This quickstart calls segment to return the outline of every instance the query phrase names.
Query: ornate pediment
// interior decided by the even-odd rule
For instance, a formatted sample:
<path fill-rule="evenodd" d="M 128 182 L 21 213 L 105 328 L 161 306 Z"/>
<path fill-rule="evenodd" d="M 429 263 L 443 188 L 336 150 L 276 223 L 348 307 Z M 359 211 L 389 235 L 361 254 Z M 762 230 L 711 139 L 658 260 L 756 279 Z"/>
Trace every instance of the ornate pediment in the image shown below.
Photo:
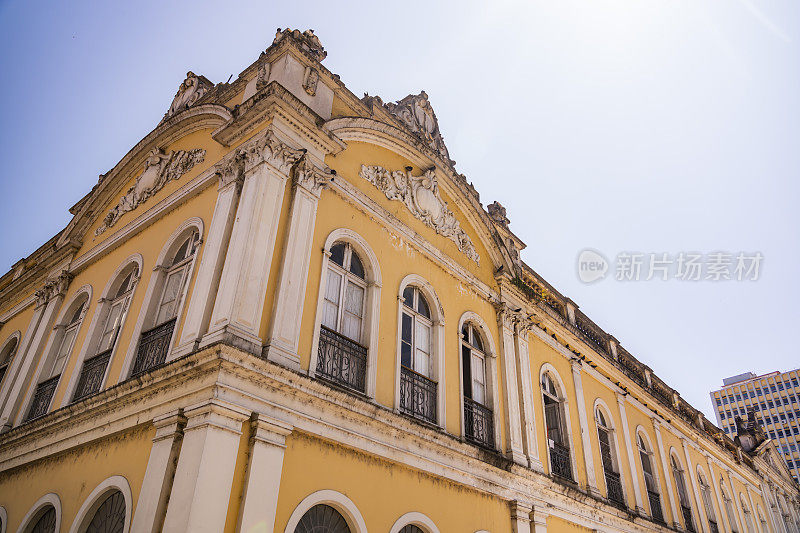
<path fill-rule="evenodd" d="M 186 78 L 181 84 L 173 100 L 169 109 L 165 115 L 163 121 L 195 104 L 208 91 L 213 88 L 213 84 L 203 76 L 198 76 L 190 71 L 186 74 Z"/>
<path fill-rule="evenodd" d="M 294 38 L 300 45 L 303 50 L 318 61 L 324 60 L 327 54 L 319 39 L 314 33 L 313 29 L 309 29 L 301 33 L 299 30 L 282 29 L 278 28 L 274 39 L 272 45 L 276 45 L 288 37 Z"/>
<path fill-rule="evenodd" d="M 95 235 L 100 235 L 115 224 L 124 214 L 135 209 L 159 191 L 170 181 L 178 179 L 196 165 L 204 160 L 205 150 L 201 149 L 173 151 L 168 154 L 159 149 L 154 149 L 146 160 L 144 170 L 136 179 L 135 183 L 120 200 L 116 206 L 110 210 L 103 220 L 102 225 L 95 230 Z"/>
<path fill-rule="evenodd" d="M 464 254 L 475 262 L 479 262 L 479 256 L 472 241 L 462 228 L 460 224 L 441 197 L 435 172 L 431 169 L 418 176 L 412 176 L 408 168 L 404 170 L 391 171 L 379 166 L 370 166 L 362 165 L 360 175 L 364 179 L 371 183 L 385 194 L 388 199 L 402 201 L 413 215 L 439 234 L 452 240 Z"/>
<path fill-rule="evenodd" d="M 438 154 L 441 158 L 452 166 L 456 163 L 451 160 L 438 126 L 438 121 L 425 91 L 421 91 L 419 95 L 409 95 L 397 102 L 385 104 L 386 108 L 396 117 L 413 133 L 430 148 Z"/>

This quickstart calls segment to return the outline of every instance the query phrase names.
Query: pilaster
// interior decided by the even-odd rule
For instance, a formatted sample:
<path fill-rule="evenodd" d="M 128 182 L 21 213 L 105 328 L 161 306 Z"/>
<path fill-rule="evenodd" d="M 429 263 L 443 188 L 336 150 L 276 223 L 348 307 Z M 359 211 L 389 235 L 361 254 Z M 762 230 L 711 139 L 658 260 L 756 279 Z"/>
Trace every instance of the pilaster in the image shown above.
<path fill-rule="evenodd" d="M 512 533 L 532 533 L 530 515 L 533 510 L 531 504 L 515 500 L 511 502 Z"/>
<path fill-rule="evenodd" d="M 631 439 L 625 405 L 626 400 L 624 394 L 617 392 L 616 396 L 623 433 L 629 462 L 629 466 L 634 492 L 636 512 L 643 516 L 646 514 L 644 507 L 642 496 L 642 492 L 637 471 L 634 451 L 637 447 L 636 442 Z"/>
<path fill-rule="evenodd" d="M 682 439 L 682 444 L 686 462 L 686 468 L 692 487 L 695 503 L 693 506 L 695 509 L 694 514 L 696 522 L 696 527 L 698 531 L 702 531 L 709 533 L 708 528 L 708 524 L 702 499 L 699 489 L 698 482 L 696 478 L 696 470 L 692 463 L 689 451 L 689 447 L 686 439 Z"/>
<path fill-rule="evenodd" d="M 497 309 L 498 323 L 500 327 L 501 337 L 500 347 L 503 360 L 503 382 L 505 386 L 504 418 L 506 434 L 506 445 L 505 454 L 516 463 L 528 467 L 528 462 L 522 448 L 522 433 L 520 421 L 520 412 L 514 336 L 513 313 L 506 304 L 500 304 Z"/>
<path fill-rule="evenodd" d="M 663 440 L 661 432 L 661 423 L 657 418 L 653 418 L 652 420 L 657 443 L 658 453 L 660 457 L 666 490 L 669 501 L 673 524 L 676 529 L 683 529 L 681 525 L 675 499 L 674 493 L 672 488 L 673 484 L 670 474 L 671 470 L 668 463 L 667 457 L 664 450 Z"/>
<path fill-rule="evenodd" d="M 547 533 L 547 517 L 550 515 L 540 507 L 539 508 L 538 503 L 534 508 L 531 514 L 532 522 L 532 529 L 533 533 Z"/>
<path fill-rule="evenodd" d="M 544 472 L 543 464 L 539 454 L 538 441 L 536 433 L 532 378 L 528 342 L 528 333 L 533 325 L 527 318 L 519 316 L 515 325 L 515 346 L 517 365 L 518 386 L 521 392 L 521 409 L 523 429 L 522 433 L 523 439 L 524 451 L 527 457 L 529 467 L 538 472 Z"/>
<path fill-rule="evenodd" d="M 584 460 L 587 477 L 588 491 L 597 497 L 602 497 L 597 485 L 596 477 L 592 452 L 588 420 L 582 383 L 582 374 L 581 363 L 575 359 L 571 361 L 573 381 L 575 391 Z"/>

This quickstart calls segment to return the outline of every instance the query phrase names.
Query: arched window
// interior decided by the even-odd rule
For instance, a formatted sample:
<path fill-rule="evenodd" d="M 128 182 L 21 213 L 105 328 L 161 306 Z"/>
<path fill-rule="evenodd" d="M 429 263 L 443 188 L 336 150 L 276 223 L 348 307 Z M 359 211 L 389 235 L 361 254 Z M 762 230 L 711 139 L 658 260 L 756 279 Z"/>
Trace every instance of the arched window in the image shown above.
<path fill-rule="evenodd" d="M 143 325 L 146 329 L 141 334 L 130 375 L 133 377 L 166 363 L 181 304 L 185 295 L 192 264 L 199 241 L 199 232 L 192 226 L 188 233 L 178 237 L 171 246 L 161 265 L 156 268 L 159 273 L 155 282 L 155 304 L 150 305 Z"/>
<path fill-rule="evenodd" d="M 308 510 L 299 521 L 294 531 L 296 533 L 352 533 L 345 519 L 339 511 L 329 505 L 321 504 L 317 504 Z"/>
<path fill-rule="evenodd" d="M 720 485 L 725 506 L 726 510 L 727 517 L 730 527 L 732 533 L 739 533 L 738 525 L 735 516 L 735 512 L 733 508 L 733 502 L 728 494 L 725 489 L 723 479 L 720 480 Z"/>
<path fill-rule="evenodd" d="M 763 510 L 760 505 L 757 504 L 757 509 L 758 517 L 760 524 L 760 531 L 763 533 L 767 533 L 769 530 L 767 525 L 767 521 L 764 514 Z"/>
<path fill-rule="evenodd" d="M 710 529 L 712 533 L 717 533 L 719 529 L 714 509 L 712 491 L 703 474 L 698 467 L 698 480 L 699 482 L 701 495 L 703 503 L 709 523 Z"/>
<path fill-rule="evenodd" d="M 610 501 L 618 505 L 624 506 L 625 502 L 621 479 L 619 471 L 619 466 L 614 437 L 613 430 L 609 421 L 600 406 L 597 406 L 595 410 L 595 418 L 598 434 L 598 439 L 607 490 L 607 496 Z"/>
<path fill-rule="evenodd" d="M 651 515 L 653 519 L 659 522 L 664 521 L 660 498 L 652 461 L 652 452 L 641 432 L 637 434 L 637 442 L 645 484 L 651 511 Z"/>
<path fill-rule="evenodd" d="M 18 337 L 14 336 L 8 341 L 6 343 L 0 351 L 0 384 L 1 384 L 13 358 L 15 356 L 18 345 Z"/>
<path fill-rule="evenodd" d="M 52 344 L 43 360 L 43 365 L 38 372 L 37 383 L 33 396 L 23 421 L 29 421 L 47 414 L 63 370 L 74 347 L 75 340 L 88 304 L 88 293 L 78 298 L 69 306 L 60 323 L 56 325 Z"/>
<path fill-rule="evenodd" d="M 398 532 L 401 533 L 425 533 L 421 528 L 413 524 L 410 524 L 405 526 Z"/>
<path fill-rule="evenodd" d="M 80 533 L 124 533 L 125 529 L 126 513 L 126 509 L 125 498 L 122 492 L 118 490 L 113 490 L 106 495 L 98 504 L 97 508 L 87 525 Z"/>
<path fill-rule="evenodd" d="M 57 519 L 56 510 L 53 506 L 47 506 L 42 509 L 32 521 L 30 526 L 24 530 L 27 533 L 56 533 L 56 523 Z"/>
<path fill-rule="evenodd" d="M 686 530 L 692 533 L 695 531 L 692 517 L 692 512 L 687 492 L 685 481 L 684 471 L 679 461 L 673 452 L 670 457 L 673 476 L 676 484 L 682 514 Z"/>
<path fill-rule="evenodd" d="M 570 451 L 564 409 L 564 403 L 563 398 L 550 373 L 546 372 L 542 374 L 541 382 L 548 443 L 549 444 L 551 473 L 562 478 L 573 481 Z"/>
<path fill-rule="evenodd" d="M 432 372 L 433 328 L 430 307 L 421 290 L 415 286 L 407 286 L 402 293 L 403 297 L 401 320 L 401 335 L 400 354 L 401 374 L 400 411 L 433 423 L 437 422 L 437 383 L 431 379 Z"/>
<path fill-rule="evenodd" d="M 476 326 L 468 322 L 463 325 L 461 332 L 462 375 L 464 410 L 464 432 L 467 439 L 479 445 L 489 448 L 494 448 L 494 427 L 493 414 L 489 401 L 488 374 L 487 369 L 486 352 L 480 331 Z"/>
<path fill-rule="evenodd" d="M 744 520 L 747 533 L 756 533 L 753 520 L 752 515 L 748 506 L 745 499 L 744 494 L 740 493 L 739 497 L 741 508 L 743 512 L 744 516 Z"/>
<path fill-rule="evenodd" d="M 325 292 L 322 302 L 318 352 L 316 366 L 316 376 L 363 393 L 366 391 L 368 348 L 363 344 L 365 319 L 367 286 L 364 264 L 351 244 L 339 240 L 331 246 L 325 281 Z"/>

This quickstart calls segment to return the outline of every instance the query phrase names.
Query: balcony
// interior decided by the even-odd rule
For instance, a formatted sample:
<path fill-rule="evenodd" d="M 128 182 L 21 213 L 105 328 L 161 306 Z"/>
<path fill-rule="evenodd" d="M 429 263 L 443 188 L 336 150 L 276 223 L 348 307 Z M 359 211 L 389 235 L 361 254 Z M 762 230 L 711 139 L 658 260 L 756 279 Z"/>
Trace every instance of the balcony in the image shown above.
<path fill-rule="evenodd" d="M 557 443 L 552 443 L 550 449 L 551 471 L 552 474 L 568 481 L 574 482 L 571 469 L 571 460 L 569 448 Z"/>
<path fill-rule="evenodd" d="M 422 375 L 406 367 L 401 366 L 400 403 L 400 410 L 401 412 L 434 424 L 437 422 L 437 383 Z"/>
<path fill-rule="evenodd" d="M 366 378 L 367 348 L 324 326 L 320 326 L 320 332 L 316 376 L 331 382 L 362 393 L 366 392 Z"/>
<path fill-rule="evenodd" d="M 464 400 L 464 424 L 465 436 L 468 441 L 488 449 L 494 449 L 494 432 L 493 415 L 492 411 L 483 405 L 465 397 Z"/>
<path fill-rule="evenodd" d="M 681 510 L 686 530 L 690 533 L 695 533 L 694 525 L 693 525 L 691 509 L 690 507 L 685 505 L 681 504 Z"/>
<path fill-rule="evenodd" d="M 607 498 L 613 503 L 619 506 L 625 507 L 625 502 L 620 475 L 621 474 L 608 470 L 604 470 L 607 490 Z"/>
<path fill-rule="evenodd" d="M 58 375 L 40 383 L 36 388 L 31 405 L 25 418 L 25 422 L 33 420 L 47 414 L 48 410 L 59 381 L 60 375 Z"/>
<path fill-rule="evenodd" d="M 648 496 L 651 512 L 651 516 L 653 520 L 660 523 L 664 523 L 664 519 L 660 500 L 660 496 L 658 493 L 648 490 L 647 489 Z"/>
<path fill-rule="evenodd" d="M 165 363 L 175 325 L 177 319 L 173 319 L 163 323 L 149 330 L 142 333 L 136 357 L 131 374 L 132 377 L 142 374 Z"/>
<path fill-rule="evenodd" d="M 101 386 L 110 357 L 113 350 L 109 349 L 89 359 L 84 362 L 73 399 L 73 401 L 77 401 L 89 396 L 99 391 Z"/>

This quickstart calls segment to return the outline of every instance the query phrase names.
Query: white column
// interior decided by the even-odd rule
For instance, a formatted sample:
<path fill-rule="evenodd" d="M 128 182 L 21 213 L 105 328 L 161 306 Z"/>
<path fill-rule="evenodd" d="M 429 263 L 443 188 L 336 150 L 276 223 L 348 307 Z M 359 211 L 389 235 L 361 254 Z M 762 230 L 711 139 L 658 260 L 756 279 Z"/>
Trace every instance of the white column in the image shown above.
<path fill-rule="evenodd" d="M 498 308 L 498 322 L 501 335 L 500 348 L 503 360 L 503 381 L 506 386 L 504 408 L 504 423 L 506 431 L 506 456 L 518 464 L 527 466 L 528 462 L 522 450 L 522 433 L 520 419 L 519 394 L 518 395 L 514 340 L 513 321 L 514 317 L 512 311 L 505 305 L 501 303 L 502 307 Z"/>
<path fill-rule="evenodd" d="M 663 441 L 660 429 L 661 423 L 658 419 L 652 418 L 653 424 L 657 442 L 657 447 L 661 462 L 664 475 L 664 480 L 667 490 L 667 495 L 669 500 L 673 523 L 677 529 L 681 529 L 679 516 L 672 487 L 673 483 L 670 476 L 671 470 L 668 463 L 667 457 L 664 450 Z"/>
<path fill-rule="evenodd" d="M 289 169 L 304 153 L 300 150 L 294 150 L 277 140 L 271 131 L 265 136 L 244 149 L 245 178 L 210 322 L 208 333 L 203 338 L 200 347 L 223 341 L 253 353 L 262 354 L 263 339 L 259 336 L 263 317 L 263 311 L 282 203 Z"/>
<path fill-rule="evenodd" d="M 208 327 L 212 312 L 239 201 L 243 178 L 243 159 L 238 151 L 219 165 L 217 171 L 219 178 L 218 194 L 212 219 L 204 245 L 191 297 L 187 307 L 187 311 L 180 338 L 172 355 L 176 357 L 187 354 L 196 349 Z"/>
<path fill-rule="evenodd" d="M 698 531 L 702 530 L 708 532 L 709 526 L 705 515 L 705 511 L 702 498 L 699 491 L 698 483 L 696 477 L 696 470 L 691 461 L 688 444 L 686 439 L 682 439 L 682 443 L 684 451 L 686 463 L 686 467 L 692 487 L 695 500 L 695 520 L 701 523 L 696 525 Z"/>
<path fill-rule="evenodd" d="M 532 533 L 530 514 L 532 510 L 532 506 L 526 502 L 512 501 L 511 505 L 512 533 Z M 539 533 L 537 528 L 536 533 Z"/>
<path fill-rule="evenodd" d="M 177 410 L 152 420 L 156 430 L 143 481 L 131 527 L 131 533 L 157 533 L 161 531 L 180 449 L 183 433 L 183 427 L 186 420 Z"/>
<path fill-rule="evenodd" d="M 0 419 L 0 430 L 4 431 L 11 428 L 15 420 L 25 415 L 17 412 L 21 407 L 31 376 L 31 370 L 41 353 L 52 330 L 57 313 L 63 301 L 64 295 L 72 278 L 70 274 L 63 272 L 58 278 L 47 282 L 42 290 L 37 291 L 38 307 L 43 307 L 37 324 L 24 351 L 19 351 L 15 357 L 20 359 L 16 375 L 10 385 Z M 39 308 L 35 312 L 39 313 Z"/>
<path fill-rule="evenodd" d="M 328 184 L 328 172 L 317 167 L 305 157 L 294 168 L 292 173 L 293 191 L 288 230 L 268 339 L 267 358 L 283 366 L 300 370 L 300 360 L 297 353 L 299 344 L 301 321 L 303 312 L 318 202 L 323 188 Z"/>
<path fill-rule="evenodd" d="M 167 533 L 191 532 L 196 533 L 218 533 L 224 529 L 232 486 L 235 465 L 241 434 L 242 422 L 248 419 L 248 413 L 244 410 L 217 400 L 210 400 L 184 410 L 187 420 L 183 441 L 168 505 L 163 531 Z"/>
<path fill-rule="evenodd" d="M 538 472 L 543 472 L 544 470 L 539 453 L 535 422 L 535 416 L 533 396 L 533 378 L 530 368 L 530 359 L 528 341 L 528 333 L 533 324 L 526 320 L 523 324 L 518 320 L 515 334 L 518 381 L 521 391 L 521 404 L 523 431 L 523 438 L 524 450 L 528 460 L 529 467 Z"/>
<path fill-rule="evenodd" d="M 43 303 L 35 308 L 32 318 L 27 327 L 5 376 L 2 382 L 2 389 L 0 389 L 0 412 L 4 412 L 7 401 L 18 376 L 26 361 L 25 355 L 38 328 L 46 307 Z M 0 417 L 0 422 L 2 426 L 0 430 L 4 431 L 12 428 L 7 418 Z"/>
<path fill-rule="evenodd" d="M 585 399 L 582 385 L 581 366 L 581 362 L 573 360 L 571 365 L 579 420 L 584 460 L 587 475 L 588 491 L 598 497 L 602 497 L 598 489 L 594 466 L 589 429 L 589 424 L 586 410 Z"/>
<path fill-rule="evenodd" d="M 534 507 L 532 514 L 532 529 L 533 533 L 547 533 L 547 517 L 550 515 L 538 507 Z"/>
<path fill-rule="evenodd" d="M 720 480 L 716 477 L 713 462 L 709 457 L 708 459 L 708 464 L 713 486 L 717 497 L 720 513 L 720 525 L 724 527 L 720 528 L 725 531 L 725 524 L 727 524 L 727 530 L 732 532 L 732 526 L 729 521 L 724 493 L 721 490 L 719 483 Z"/>
<path fill-rule="evenodd" d="M 262 414 L 252 421 L 251 450 L 241 508 L 238 532 L 245 533 L 271 531 L 275 523 L 286 438 L 292 431 L 292 425 Z"/>
<path fill-rule="evenodd" d="M 637 471 L 635 456 L 635 450 L 638 450 L 636 442 L 631 439 L 625 405 L 626 400 L 623 394 L 617 392 L 616 395 L 620 418 L 629 462 L 630 474 L 634 491 L 636 510 L 641 516 L 645 514 L 642 496 L 642 492 Z"/>

